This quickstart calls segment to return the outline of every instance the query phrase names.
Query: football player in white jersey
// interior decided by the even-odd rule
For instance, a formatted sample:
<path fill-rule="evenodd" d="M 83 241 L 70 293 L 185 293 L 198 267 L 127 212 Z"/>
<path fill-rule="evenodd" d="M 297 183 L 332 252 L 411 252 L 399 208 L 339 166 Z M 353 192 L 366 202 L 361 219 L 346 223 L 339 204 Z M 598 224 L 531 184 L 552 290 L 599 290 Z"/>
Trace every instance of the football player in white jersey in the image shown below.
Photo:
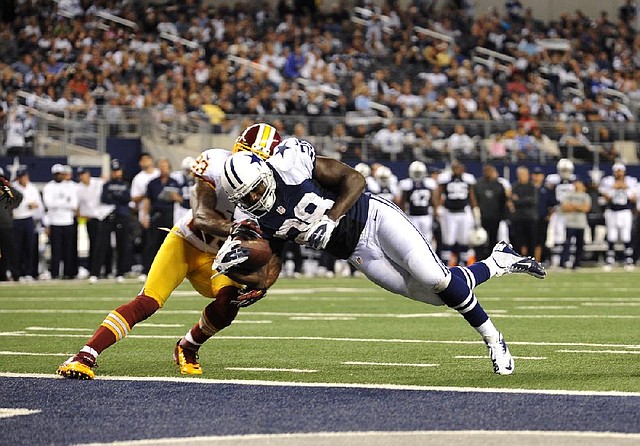
<path fill-rule="evenodd" d="M 403 211 L 388 200 L 363 192 L 365 185 L 362 175 L 336 160 L 316 156 L 314 147 L 305 141 L 293 138 L 282 141 L 273 157 L 265 161 L 254 155 L 244 152 L 234 154 L 225 161 L 222 184 L 231 201 L 256 218 L 265 238 L 289 240 L 331 253 L 338 258 L 347 259 L 373 282 L 392 292 L 426 303 L 449 306 L 459 312 L 484 340 L 488 348 L 495 373 L 512 374 L 514 363 L 502 335 L 493 324 L 473 293 L 476 286 L 492 277 L 520 271 L 543 279 L 546 274 L 540 263 L 516 254 L 507 243 L 498 243 L 490 257 L 469 267 L 448 269 L 435 255 L 429 242 L 409 221 Z M 215 258 L 221 272 L 247 259 L 228 239 Z"/>
<path fill-rule="evenodd" d="M 550 217 L 549 222 L 547 238 L 548 247 L 552 249 L 552 254 L 551 258 L 553 266 L 559 266 L 562 251 L 566 236 L 566 230 L 563 213 L 560 208 L 560 203 L 562 203 L 566 194 L 575 191 L 575 187 L 573 182 L 576 178 L 574 174 L 574 164 L 570 159 L 562 158 L 557 163 L 556 167 L 557 173 L 548 175 L 545 179 L 545 183 L 549 188 L 553 189 L 554 201 L 554 210 Z"/>
<path fill-rule="evenodd" d="M 397 184 L 398 184 L 397 179 L 389 167 L 380 164 L 375 171 L 373 177 L 375 180 L 375 185 L 369 188 L 370 192 L 376 195 L 384 198 L 390 201 L 394 202 L 397 194 L 398 189 Z"/>
<path fill-rule="evenodd" d="M 194 193 L 191 197 L 191 208 L 170 231 L 155 257 L 142 290 L 133 300 L 110 312 L 91 338 L 80 351 L 62 364 L 56 371 L 63 377 L 75 379 L 93 379 L 96 360 L 100 353 L 126 336 L 134 325 L 148 318 L 163 306 L 177 286 L 186 278 L 202 296 L 214 299 L 203 311 L 199 321 L 177 343 L 174 350 L 174 358 L 182 374 L 203 374 L 197 358 L 197 351 L 205 341 L 230 324 L 235 318 L 240 307 L 251 303 L 262 297 L 266 291 L 276 280 L 280 271 L 280 261 L 275 254 L 265 276 L 248 288 L 225 275 L 219 275 L 212 279 L 212 268 L 215 257 L 227 236 L 255 231 L 257 227 L 230 201 L 220 184 L 223 163 L 232 153 L 222 149 L 210 149 L 203 152 L 195 161 L 191 170 L 196 179 Z M 245 132 L 239 137 L 235 150 L 244 150 L 269 156 L 280 140 L 275 129 L 265 124 L 255 124 L 249 133 Z M 252 139 L 251 145 L 246 145 L 246 138 Z M 263 133 L 271 135 L 262 137 Z"/>
<path fill-rule="evenodd" d="M 453 253 L 456 252 L 460 261 L 459 264 L 466 264 L 469 258 L 469 237 L 475 226 L 481 226 L 480 213 L 475 196 L 474 187 L 476 180 L 472 174 L 466 172 L 463 164 L 456 160 L 451 163 L 451 169 L 440 174 L 438 178 L 438 185 L 437 196 L 435 200 L 435 214 L 440 220 L 442 231 L 442 259 L 451 265 Z"/>
<path fill-rule="evenodd" d="M 402 209 L 406 212 L 410 220 L 423 235 L 432 243 L 433 237 L 433 198 L 437 185 L 436 181 L 432 178 L 427 176 L 427 166 L 421 161 L 414 161 L 409 165 L 408 172 L 409 177 L 404 179 L 399 182 L 399 187 L 400 191 L 398 200 Z"/>
<path fill-rule="evenodd" d="M 638 182 L 635 178 L 626 175 L 626 166 L 620 162 L 616 162 L 612 167 L 612 175 L 602 178 L 598 192 L 607 200 L 607 207 L 604 213 L 608 247 L 606 258 L 605 270 L 610 271 L 615 263 L 615 244 L 619 242 L 624 244 L 625 269 L 630 269 L 634 268 L 633 249 L 631 242 L 631 235 L 633 220 L 632 210 L 635 206 L 637 201 L 636 190 Z"/>

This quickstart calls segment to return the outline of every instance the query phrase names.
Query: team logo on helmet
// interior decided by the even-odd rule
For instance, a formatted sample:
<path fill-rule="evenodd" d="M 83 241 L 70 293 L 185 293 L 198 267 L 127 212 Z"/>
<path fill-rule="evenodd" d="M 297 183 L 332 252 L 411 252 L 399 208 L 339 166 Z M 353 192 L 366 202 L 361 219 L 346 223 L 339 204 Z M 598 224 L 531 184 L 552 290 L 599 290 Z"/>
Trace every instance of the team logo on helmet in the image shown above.
<path fill-rule="evenodd" d="M 281 137 L 275 127 L 265 123 L 260 123 L 247 127 L 237 139 L 233 147 L 233 154 L 242 151 L 249 151 L 257 155 L 263 159 L 266 159 L 273 155 L 275 148 L 281 143 Z"/>
<path fill-rule="evenodd" d="M 246 212 L 255 217 L 259 217 L 270 211 L 274 205 L 276 198 L 275 193 L 276 183 L 273 173 L 263 160 L 256 155 L 245 151 L 231 156 L 225 162 L 221 179 L 222 185 L 231 202 L 240 207 Z M 249 200 L 251 192 L 256 190 L 260 184 L 264 186 L 259 197 L 255 201 Z"/>

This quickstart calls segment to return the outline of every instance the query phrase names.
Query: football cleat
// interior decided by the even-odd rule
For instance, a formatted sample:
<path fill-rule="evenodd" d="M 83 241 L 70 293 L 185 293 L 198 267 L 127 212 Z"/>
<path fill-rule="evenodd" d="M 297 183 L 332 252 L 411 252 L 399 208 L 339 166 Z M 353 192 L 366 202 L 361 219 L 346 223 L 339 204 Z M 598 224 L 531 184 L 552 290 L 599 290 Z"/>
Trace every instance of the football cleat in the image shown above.
<path fill-rule="evenodd" d="M 542 280 L 547 274 L 543 266 L 533 258 L 519 255 L 510 244 L 504 241 L 500 241 L 495 246 L 490 257 L 495 263 L 499 269 L 497 276 L 501 276 L 505 274 L 518 273 L 525 273 Z"/>
<path fill-rule="evenodd" d="M 81 352 L 76 354 L 60 365 L 56 371 L 57 374 L 65 378 L 72 379 L 85 380 L 94 379 L 95 374 L 92 368 L 96 367 L 95 358 L 87 353 Z"/>
<path fill-rule="evenodd" d="M 485 337 L 484 340 L 489 350 L 490 357 L 493 363 L 494 373 L 502 375 L 507 375 L 512 374 L 515 368 L 514 362 L 502 334 L 498 332 L 498 337 Z"/>
<path fill-rule="evenodd" d="M 183 348 L 180 344 L 180 339 L 176 345 L 173 355 L 174 360 L 180 369 L 180 373 L 184 375 L 201 375 L 203 372 L 198 360 L 198 356 L 197 351 Z"/>

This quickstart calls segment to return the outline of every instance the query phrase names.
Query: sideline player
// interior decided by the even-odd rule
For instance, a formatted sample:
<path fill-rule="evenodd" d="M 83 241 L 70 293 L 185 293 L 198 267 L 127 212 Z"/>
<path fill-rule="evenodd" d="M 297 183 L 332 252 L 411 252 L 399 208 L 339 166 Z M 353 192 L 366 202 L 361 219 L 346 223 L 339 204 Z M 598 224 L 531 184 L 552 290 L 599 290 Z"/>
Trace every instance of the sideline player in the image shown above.
<path fill-rule="evenodd" d="M 427 168 L 424 162 L 420 161 L 414 161 L 409 165 L 408 172 L 409 177 L 402 180 L 399 183 L 400 194 L 399 199 L 400 206 L 407 214 L 410 220 L 422 234 L 426 237 L 429 242 L 433 242 L 433 196 L 438 183 L 432 178 L 427 176 Z"/>
<path fill-rule="evenodd" d="M 631 237 L 633 218 L 632 210 L 635 206 L 637 199 L 636 195 L 637 179 L 626 175 L 626 166 L 620 162 L 615 162 L 612 167 L 612 175 L 603 178 L 600 184 L 599 191 L 607 202 L 607 207 L 604 213 L 608 247 L 604 267 L 605 271 L 611 271 L 615 263 L 615 244 L 619 242 L 624 244 L 625 269 L 630 270 L 634 269 L 633 252 Z"/>
<path fill-rule="evenodd" d="M 430 244 L 408 220 L 403 211 L 386 199 L 363 193 L 366 181 L 357 171 L 335 160 L 316 156 L 314 147 L 306 141 L 290 138 L 283 142 L 272 157 L 265 161 L 254 155 L 244 152 L 234 154 L 225 161 L 222 184 L 231 201 L 256 218 L 266 238 L 292 240 L 316 249 L 325 250 L 338 258 L 347 259 L 373 282 L 390 291 L 419 301 L 436 305 L 447 305 L 459 312 L 481 336 L 488 347 L 495 374 L 512 374 L 515 364 L 502 335 L 493 324 L 473 293 L 474 287 L 492 277 L 510 273 L 527 273 L 541 279 L 547 274 L 538 262 L 515 253 L 508 244 L 501 242 L 496 245 L 490 257 L 467 268 L 448 268 L 435 255 Z M 226 260 L 224 255 L 219 262 Z"/>
<path fill-rule="evenodd" d="M 465 172 L 465 166 L 457 160 L 451 162 L 451 170 L 443 172 L 438 178 L 438 187 L 434 201 L 435 205 L 435 215 L 440 219 L 442 231 L 442 260 L 449 264 L 451 263 L 454 251 L 458 253 L 459 264 L 466 264 L 469 259 L 469 237 L 474 227 L 481 227 L 481 217 L 474 191 L 476 180 L 472 174 Z"/>

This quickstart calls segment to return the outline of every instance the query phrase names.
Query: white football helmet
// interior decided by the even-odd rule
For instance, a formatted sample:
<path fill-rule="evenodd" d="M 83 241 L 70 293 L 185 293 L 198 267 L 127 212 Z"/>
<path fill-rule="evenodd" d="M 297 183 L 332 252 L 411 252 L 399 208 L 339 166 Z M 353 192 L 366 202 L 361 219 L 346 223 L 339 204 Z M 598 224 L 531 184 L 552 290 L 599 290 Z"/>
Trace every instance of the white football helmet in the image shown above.
<path fill-rule="evenodd" d="M 192 156 L 188 156 L 184 158 L 183 158 L 181 162 L 181 166 L 183 170 L 188 172 L 191 171 L 191 170 L 195 163 L 195 158 L 191 157 Z"/>
<path fill-rule="evenodd" d="M 274 204 L 276 199 L 275 194 L 276 184 L 274 175 L 272 171 L 260 157 L 250 152 L 242 151 L 227 158 L 224 164 L 223 173 L 221 177 L 223 187 L 231 202 L 237 205 L 245 211 L 255 217 L 259 217 L 270 211 Z M 249 193 L 253 191 L 262 184 L 264 187 L 264 191 L 258 200 L 252 203 L 248 198 Z"/>
<path fill-rule="evenodd" d="M 370 176 L 371 174 L 371 170 L 369 166 L 365 163 L 362 163 L 362 162 L 355 165 L 354 169 L 359 172 L 362 176 L 366 178 Z"/>
<path fill-rule="evenodd" d="M 487 232 L 483 227 L 478 227 L 473 229 L 469 235 L 469 242 L 470 246 L 475 247 L 483 245 L 487 242 L 488 238 Z"/>
<path fill-rule="evenodd" d="M 409 165 L 408 172 L 409 176 L 412 180 L 416 181 L 420 181 L 426 177 L 427 173 L 427 168 L 424 162 L 420 161 L 414 161 Z"/>
<path fill-rule="evenodd" d="M 573 162 L 569 159 L 565 158 L 561 158 L 558 162 L 556 168 L 558 175 L 564 180 L 569 180 L 573 174 L 574 170 L 574 166 Z"/>
<path fill-rule="evenodd" d="M 392 174 L 391 169 L 386 166 L 380 166 L 376 171 L 374 176 L 377 181 L 381 186 L 386 187 L 390 185 L 391 181 L 391 176 Z"/>

